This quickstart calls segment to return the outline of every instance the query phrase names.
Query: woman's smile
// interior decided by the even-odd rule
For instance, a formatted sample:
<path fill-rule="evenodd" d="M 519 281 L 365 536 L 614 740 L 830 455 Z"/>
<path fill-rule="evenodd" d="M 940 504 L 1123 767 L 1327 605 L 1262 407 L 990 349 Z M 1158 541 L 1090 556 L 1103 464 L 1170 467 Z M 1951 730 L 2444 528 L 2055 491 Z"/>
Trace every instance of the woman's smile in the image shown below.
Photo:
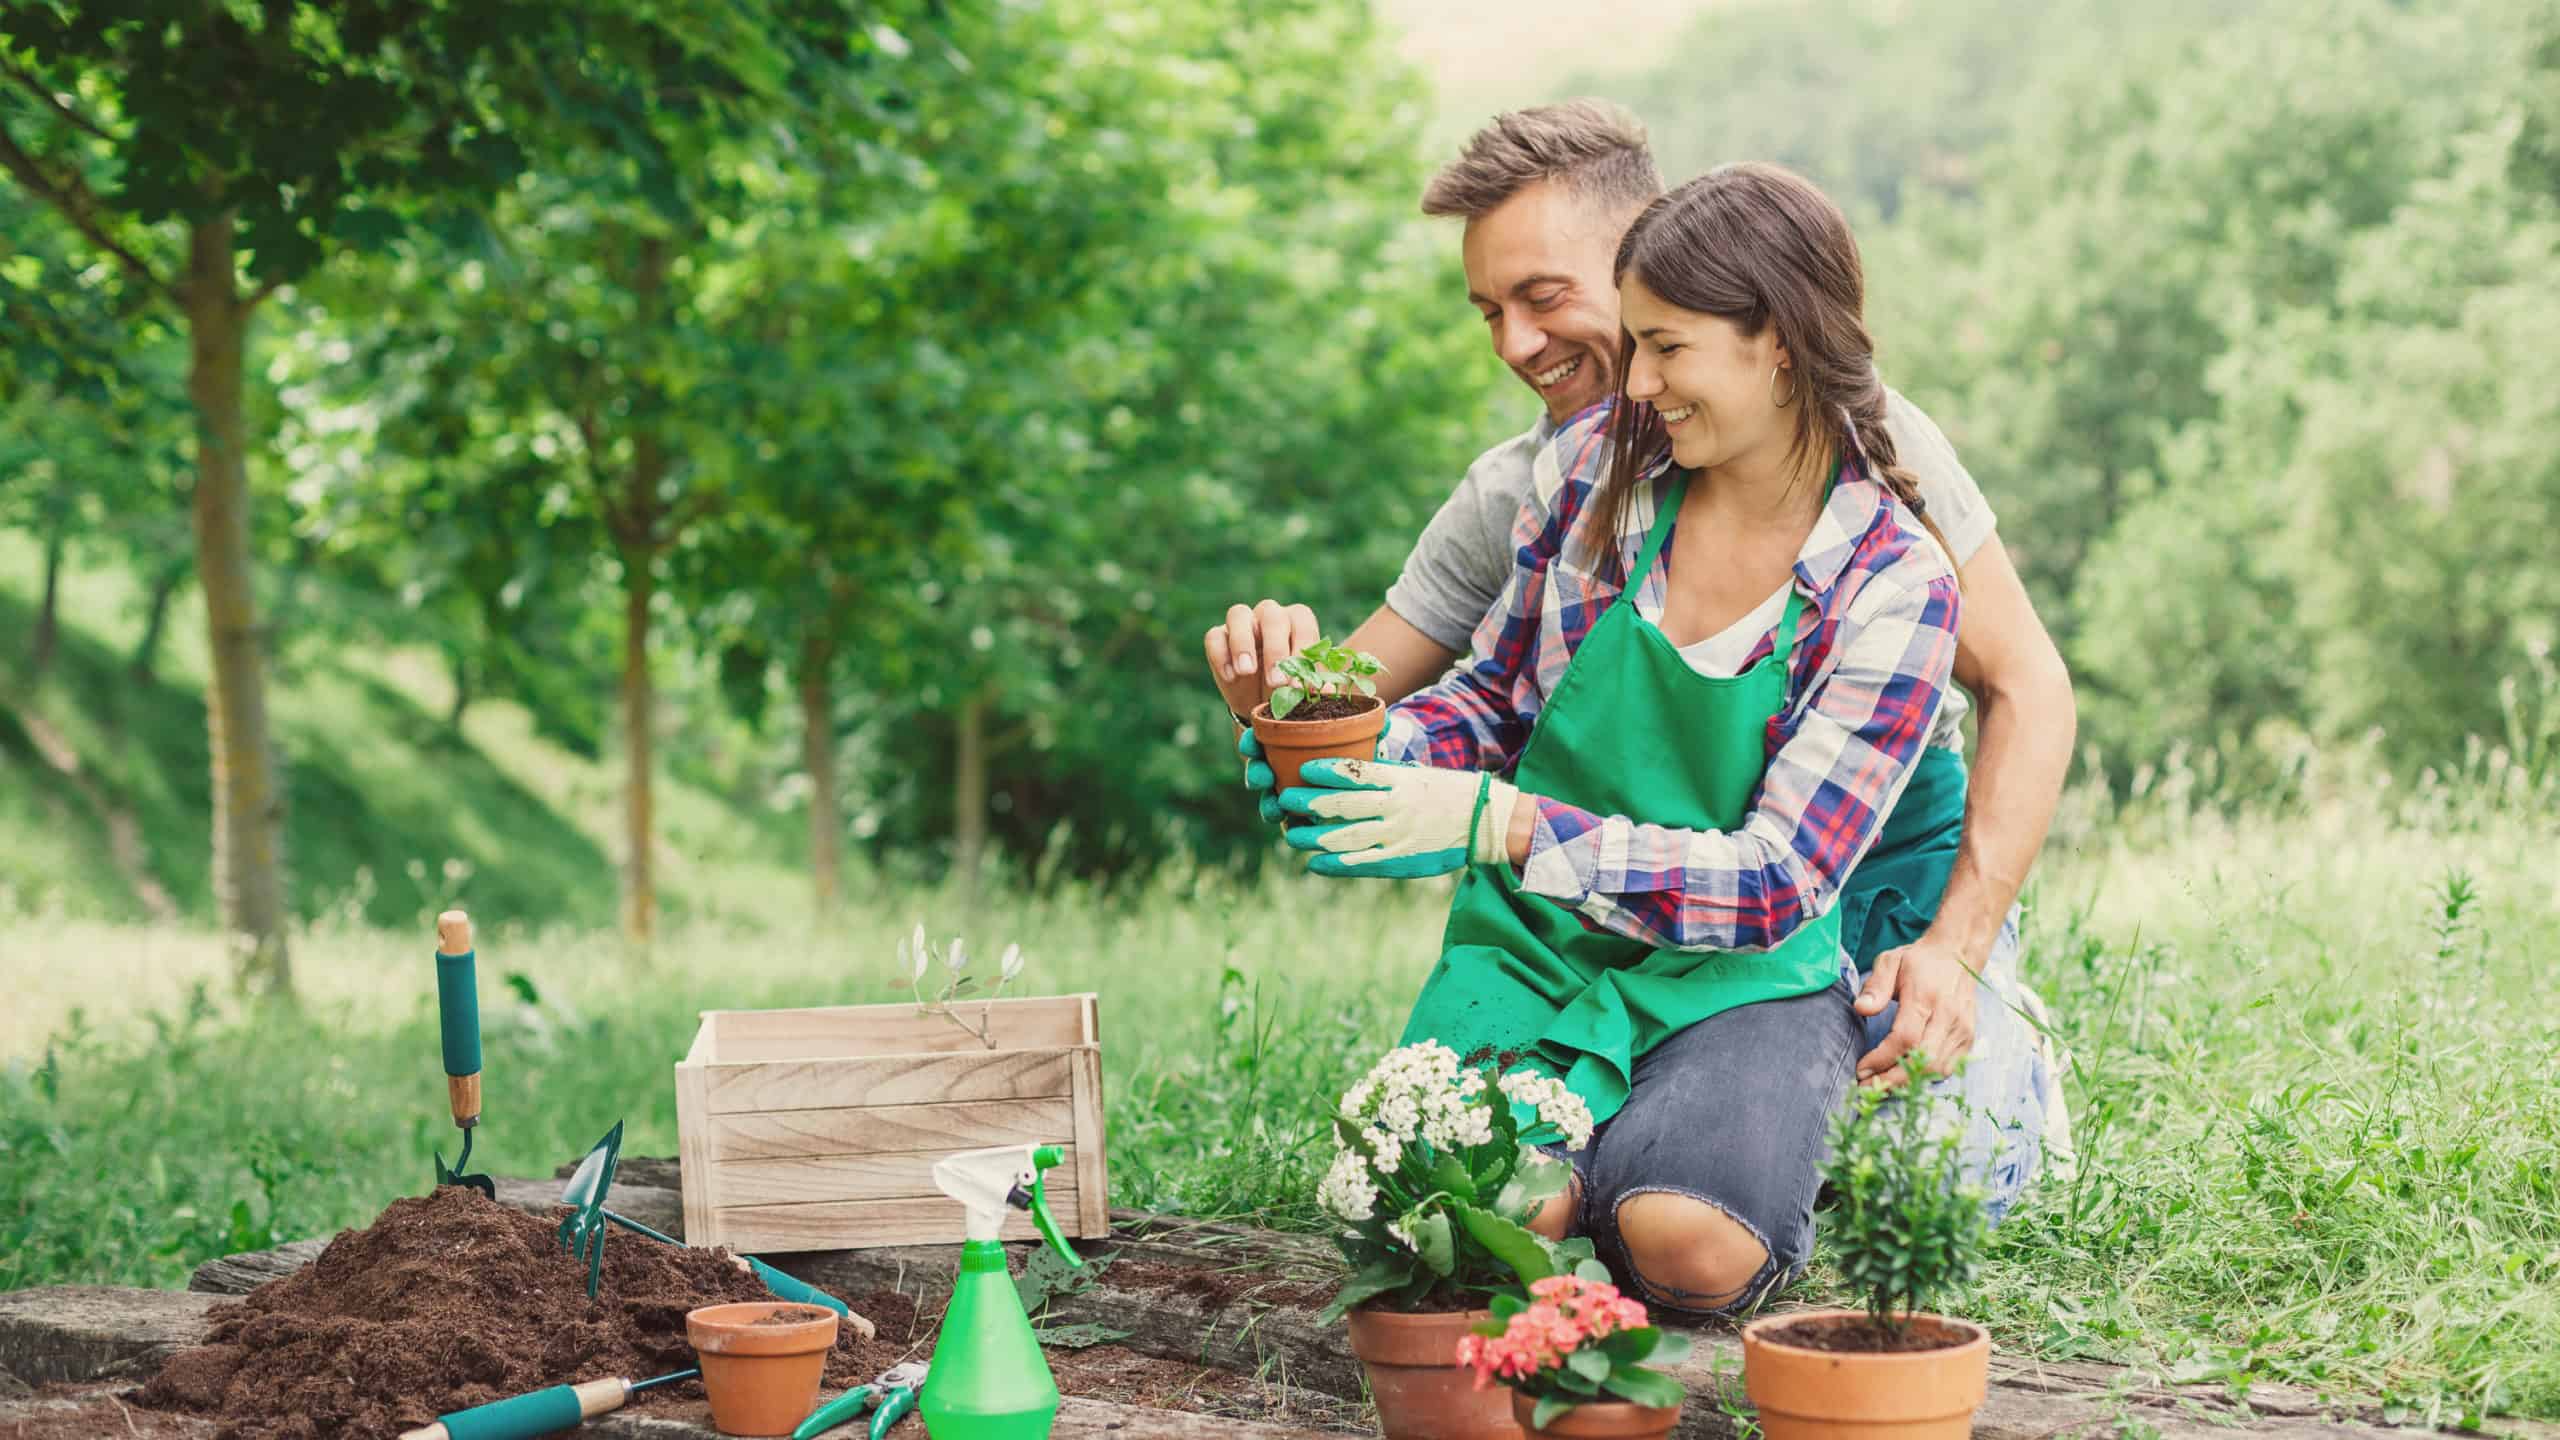
<path fill-rule="evenodd" d="M 1694 402 L 1671 407 L 1663 407 L 1657 404 L 1657 412 L 1667 428 L 1675 428 L 1692 417 L 1697 407 Z"/>

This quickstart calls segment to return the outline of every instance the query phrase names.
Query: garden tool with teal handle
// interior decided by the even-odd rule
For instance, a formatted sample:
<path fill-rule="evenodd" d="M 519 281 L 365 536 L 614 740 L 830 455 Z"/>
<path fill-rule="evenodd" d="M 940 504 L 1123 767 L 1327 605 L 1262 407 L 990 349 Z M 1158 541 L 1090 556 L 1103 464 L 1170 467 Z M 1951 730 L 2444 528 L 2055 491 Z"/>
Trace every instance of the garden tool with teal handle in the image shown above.
<path fill-rule="evenodd" d="M 471 923 L 464 911 L 450 910 L 438 916 L 438 947 L 435 957 L 442 1054 L 452 1119 L 463 1135 L 461 1157 L 453 1167 L 445 1166 L 439 1146 L 435 1152 L 437 1185 L 464 1185 L 495 1201 L 495 1182 L 486 1174 L 465 1173 L 482 1108 L 480 1032 Z"/>
<path fill-rule="evenodd" d="M 611 1377 L 569 1385 L 554 1386 L 440 1416 L 436 1422 L 402 1432 L 399 1440 L 528 1440 L 579 1425 L 583 1421 L 621 1408 L 637 1392 L 698 1377 L 700 1369 L 688 1369 L 640 1381 Z"/>
<path fill-rule="evenodd" d="M 819 1408 L 791 1432 L 791 1440 L 808 1440 L 869 1410 L 873 1413 L 868 1429 L 869 1440 L 880 1440 L 902 1419 L 916 1408 L 919 1390 L 929 1373 L 926 1362 L 908 1361 L 893 1367 L 868 1384 L 859 1386 Z"/>
<path fill-rule="evenodd" d="M 848 1304 L 834 1296 L 750 1256 L 734 1255 L 737 1262 L 757 1276 L 779 1300 L 820 1305 L 849 1318 L 852 1313 Z M 682 1247 L 684 1242 L 599 1205 L 596 1212 L 604 1221 L 665 1244 Z M 562 1202 L 574 1205 L 580 1203 L 569 1190 L 564 1190 Z"/>
<path fill-rule="evenodd" d="M 614 1175 L 624 1127 L 619 1121 L 582 1159 L 564 1187 L 560 1202 L 573 1208 L 572 1213 L 563 1219 L 556 1233 L 563 1246 L 588 1266 L 587 1293 L 592 1301 L 599 1287 L 605 1234 L 604 1203 Z"/>

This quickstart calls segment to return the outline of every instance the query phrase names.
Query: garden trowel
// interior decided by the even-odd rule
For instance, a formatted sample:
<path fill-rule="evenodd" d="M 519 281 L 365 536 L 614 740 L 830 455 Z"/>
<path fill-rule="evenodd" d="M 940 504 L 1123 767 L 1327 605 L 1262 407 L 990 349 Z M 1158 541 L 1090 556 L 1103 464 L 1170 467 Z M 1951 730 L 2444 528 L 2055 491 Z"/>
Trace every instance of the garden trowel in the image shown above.
<path fill-rule="evenodd" d="M 732 1255 L 738 1266 L 756 1275 L 778 1299 L 799 1303 L 820 1305 L 850 1319 L 856 1319 L 845 1301 L 748 1255 Z M 684 1242 L 605 1207 L 603 1189 L 596 1188 L 593 1198 L 593 1213 L 607 1224 L 616 1225 L 661 1243 L 682 1248 Z M 589 1199 L 582 1181 L 606 1146 L 601 1143 L 573 1173 L 561 1196 L 561 1203 L 584 1208 Z M 618 1148 L 619 1126 L 607 1142 Z M 563 1240 L 567 1239 L 574 1217 L 563 1225 Z M 605 1166 L 605 1184 L 610 1184 L 610 1159 Z M 601 1246 L 601 1228 L 596 1229 L 596 1245 Z M 857 1320 L 857 1325 L 868 1326 L 869 1322 Z"/>
<path fill-rule="evenodd" d="M 605 1200 L 614 1176 L 624 1125 L 620 1121 L 583 1157 L 564 1187 L 560 1201 L 573 1210 L 561 1223 L 556 1234 L 565 1247 L 588 1266 L 587 1291 L 591 1300 L 595 1298 L 600 1281 L 603 1245 L 606 1231 Z"/>

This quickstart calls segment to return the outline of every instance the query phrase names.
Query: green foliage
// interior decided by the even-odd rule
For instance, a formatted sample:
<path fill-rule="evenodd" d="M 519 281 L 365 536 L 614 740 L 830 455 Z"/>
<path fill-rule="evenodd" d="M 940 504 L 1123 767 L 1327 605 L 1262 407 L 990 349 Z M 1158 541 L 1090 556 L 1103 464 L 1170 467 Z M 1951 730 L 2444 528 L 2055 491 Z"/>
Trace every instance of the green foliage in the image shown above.
<path fill-rule="evenodd" d="M 1571 1168 L 1535 1147 L 1556 1136 L 1556 1113 L 1543 1106 L 1524 1117 L 1501 1084 L 1502 1067 L 1461 1068 L 1447 1049 L 1427 1042 L 1392 1050 L 1329 1111 L 1338 1149 L 1319 1191 L 1319 1202 L 1334 1221 L 1333 1237 L 1351 1271 L 1322 1315 L 1328 1323 L 1358 1305 L 1405 1311 L 1469 1301 L 1572 1271 L 1592 1254 L 1588 1239 L 1550 1240 L 1526 1227 L 1542 1207 L 1571 1184 Z M 1578 1122 L 1587 1137 L 1587 1111 Z"/>
<path fill-rule="evenodd" d="M 1924 1084 L 1891 1092 L 1861 1086 L 1834 1116 L 1820 1173 L 1836 1199 L 1824 1228 L 1833 1263 L 1877 1326 L 1899 1332 L 1915 1311 L 1948 1303 L 1976 1274 L 1989 1225 L 1979 1189 L 1963 1182 L 1959 1152 L 1964 1125 L 1951 1093 Z M 1916 1075 L 1926 1068 L 1926 1059 L 1915 1051 L 1908 1063 Z"/>
<path fill-rule="evenodd" d="M 1286 682 L 1271 692 L 1270 703 L 1274 718 L 1284 719 L 1311 695 L 1327 694 L 1340 695 L 1352 690 L 1371 697 L 1377 693 L 1373 677 L 1386 669 L 1373 654 L 1353 651 L 1322 637 L 1277 665 Z"/>

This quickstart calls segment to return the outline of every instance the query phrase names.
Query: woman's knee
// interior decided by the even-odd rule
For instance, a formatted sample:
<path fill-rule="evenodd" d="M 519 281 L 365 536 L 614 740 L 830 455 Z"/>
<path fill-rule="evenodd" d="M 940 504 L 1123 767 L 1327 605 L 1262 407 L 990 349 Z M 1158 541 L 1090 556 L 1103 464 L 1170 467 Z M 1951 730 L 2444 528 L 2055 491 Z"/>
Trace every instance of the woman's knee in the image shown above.
<path fill-rule="evenodd" d="M 1761 1285 L 1771 1257 L 1767 1243 L 1744 1222 L 1710 1203 L 1682 1194 L 1660 1191 L 1636 1194 L 1620 1201 L 1615 1224 L 1636 1284 L 1651 1301 L 1690 1310 L 1713 1311 L 1729 1309 L 1748 1301 Z"/>

